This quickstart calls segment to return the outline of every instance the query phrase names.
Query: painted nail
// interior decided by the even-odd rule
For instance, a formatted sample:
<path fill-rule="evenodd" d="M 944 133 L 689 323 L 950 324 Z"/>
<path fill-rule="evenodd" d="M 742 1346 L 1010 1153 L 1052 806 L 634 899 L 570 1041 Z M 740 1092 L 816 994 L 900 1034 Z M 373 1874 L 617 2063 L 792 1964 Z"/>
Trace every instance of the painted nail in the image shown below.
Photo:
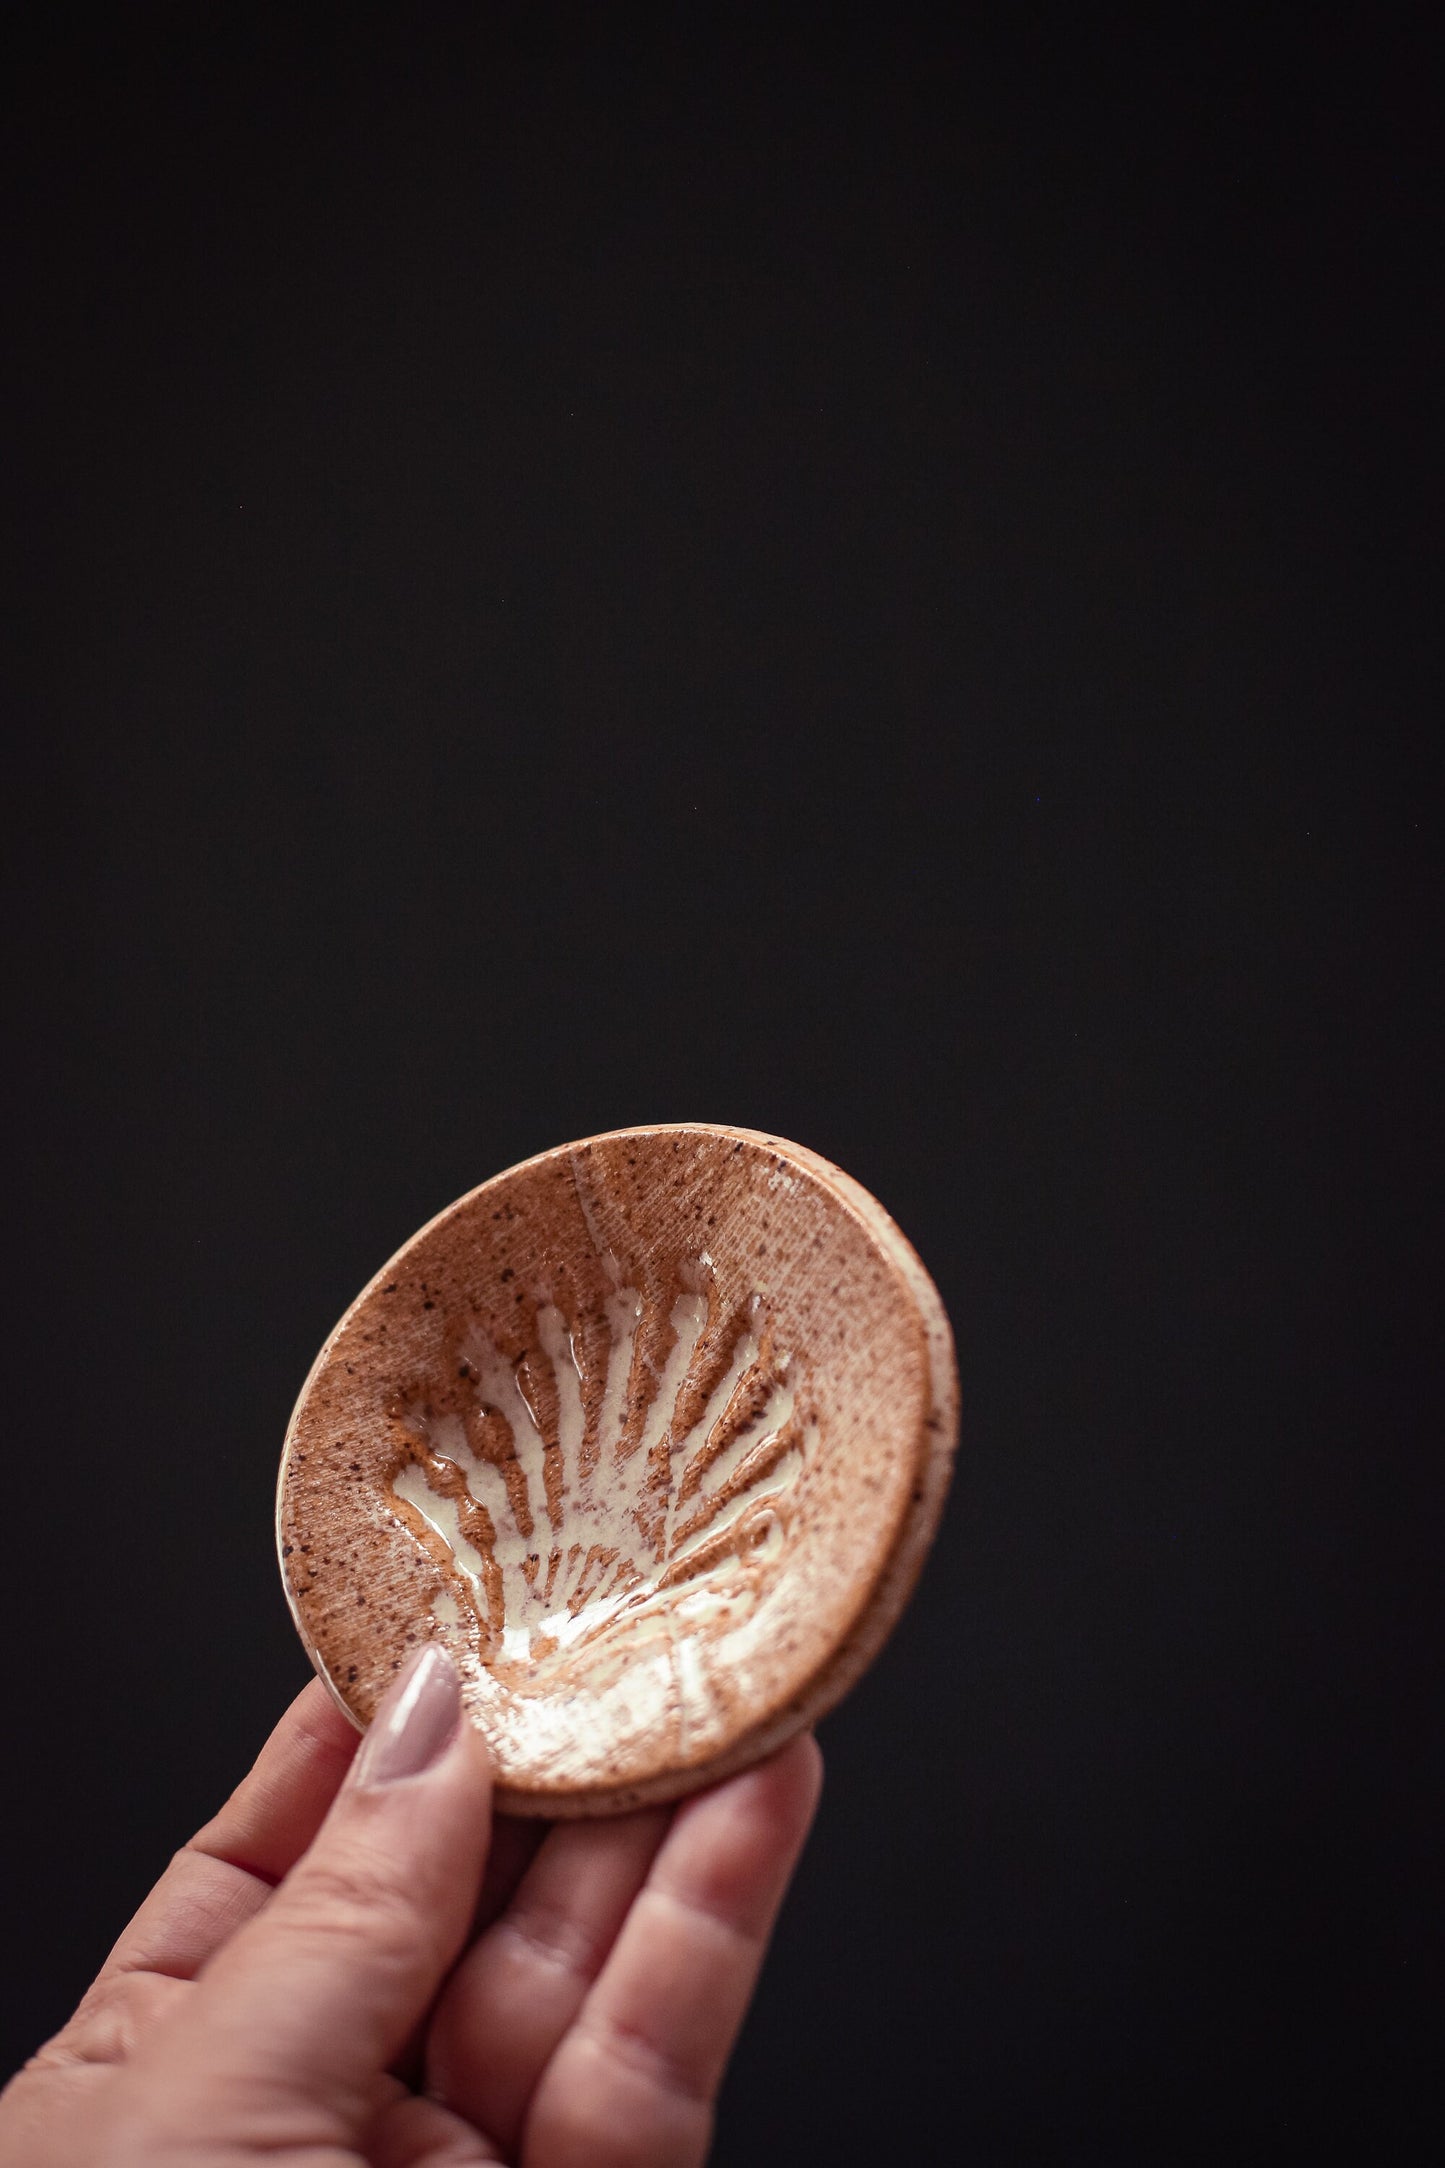
<path fill-rule="evenodd" d="M 455 1667 L 444 1649 L 433 1643 L 421 1651 L 388 1690 L 367 1733 L 358 1756 L 353 1781 L 358 1786 L 378 1786 L 420 1774 L 436 1760 L 455 1734 L 461 1715 L 460 1681 Z"/>

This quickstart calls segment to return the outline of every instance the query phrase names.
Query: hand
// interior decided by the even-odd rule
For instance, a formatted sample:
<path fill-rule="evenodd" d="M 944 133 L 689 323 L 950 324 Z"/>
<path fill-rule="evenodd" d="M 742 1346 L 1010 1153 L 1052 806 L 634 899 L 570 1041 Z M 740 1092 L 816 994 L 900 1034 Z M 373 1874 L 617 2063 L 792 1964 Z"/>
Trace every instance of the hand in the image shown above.
<path fill-rule="evenodd" d="M 0 2168 L 357 2168 L 465 2168 L 496 2161 L 543 2168 L 691 2168 L 706 2156 L 715 2094 L 819 1793 L 821 1761 L 812 1739 L 798 1739 L 772 1761 L 680 1806 L 552 1827 L 502 1821 L 492 1838 L 488 1755 L 462 1714 L 456 1670 L 437 1647 L 423 1652 L 390 1690 L 362 1747 L 319 1683 L 300 1694 L 231 1801 L 176 1857 L 127 1930 L 73 2019 L 0 2094 Z"/>

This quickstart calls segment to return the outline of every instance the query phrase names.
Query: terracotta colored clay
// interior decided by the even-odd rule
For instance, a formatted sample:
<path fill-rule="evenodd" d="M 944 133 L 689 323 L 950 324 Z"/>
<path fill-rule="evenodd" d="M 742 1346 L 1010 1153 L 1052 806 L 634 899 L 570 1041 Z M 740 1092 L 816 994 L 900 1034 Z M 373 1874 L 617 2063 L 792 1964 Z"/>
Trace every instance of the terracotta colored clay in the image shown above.
<path fill-rule="evenodd" d="M 411 1646 L 438 1636 L 460 1663 L 470 1715 L 490 1742 L 505 1811 L 553 1815 L 604 1813 L 674 1797 L 759 1759 L 834 1705 L 877 1653 L 905 1603 L 941 1514 L 957 1431 L 957 1390 L 951 1336 L 939 1297 L 916 1255 L 874 1198 L 805 1148 L 752 1132 L 689 1123 L 623 1131 L 552 1150 L 485 1183 L 420 1230 L 361 1294 L 326 1343 L 300 1396 L 285 1442 L 278 1493 L 278 1537 L 292 1613 L 315 1664 L 355 1721 L 364 1725 Z"/>

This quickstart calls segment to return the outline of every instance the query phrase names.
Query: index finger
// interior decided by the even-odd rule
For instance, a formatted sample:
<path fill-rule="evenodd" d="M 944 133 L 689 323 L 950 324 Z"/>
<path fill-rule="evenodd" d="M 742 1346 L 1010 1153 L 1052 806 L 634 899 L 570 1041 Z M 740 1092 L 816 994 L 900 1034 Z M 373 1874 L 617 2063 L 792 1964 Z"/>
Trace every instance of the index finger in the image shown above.
<path fill-rule="evenodd" d="M 317 1679 L 304 1688 L 275 1727 L 252 1768 L 217 1814 L 178 1852 L 111 1951 L 96 1982 L 97 1988 L 118 1975 L 142 1970 L 190 1980 L 221 1945 L 263 1906 L 271 1891 L 311 1843 L 350 1764 L 360 1737 Z"/>

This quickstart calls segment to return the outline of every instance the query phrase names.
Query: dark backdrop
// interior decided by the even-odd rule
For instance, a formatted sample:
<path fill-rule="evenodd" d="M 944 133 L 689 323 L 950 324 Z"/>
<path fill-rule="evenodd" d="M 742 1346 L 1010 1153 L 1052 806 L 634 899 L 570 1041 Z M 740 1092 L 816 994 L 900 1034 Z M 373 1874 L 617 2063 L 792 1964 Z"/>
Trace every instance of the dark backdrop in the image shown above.
<path fill-rule="evenodd" d="M 6 1596 L 13 1936 L 3 2047 L 12 2062 L 58 2022 L 172 1846 L 209 1812 L 305 1674 L 271 1553 L 272 1475 L 289 1406 L 321 1337 L 390 1250 L 454 1195 L 529 1152 L 605 1126 L 696 1116 L 778 1129 L 834 1157 L 883 1197 L 933 1268 L 957 1325 L 966 1400 L 959 1483 L 916 1605 L 872 1675 L 825 1727 L 831 1789 L 724 2103 L 716 2160 L 1189 2161 L 1416 2157 L 1438 2098 L 1441 1934 L 1438 1576 L 1438 656 L 1426 637 L 1437 363 L 1427 11 L 1045 19 L 1008 8 L 950 30 L 806 11 L 385 9 L 116 9 L 108 29 L 38 18 L 11 53 L 5 177 L 9 548 L 3 633 L 16 765 L 6 825 L 11 1003 Z"/>

